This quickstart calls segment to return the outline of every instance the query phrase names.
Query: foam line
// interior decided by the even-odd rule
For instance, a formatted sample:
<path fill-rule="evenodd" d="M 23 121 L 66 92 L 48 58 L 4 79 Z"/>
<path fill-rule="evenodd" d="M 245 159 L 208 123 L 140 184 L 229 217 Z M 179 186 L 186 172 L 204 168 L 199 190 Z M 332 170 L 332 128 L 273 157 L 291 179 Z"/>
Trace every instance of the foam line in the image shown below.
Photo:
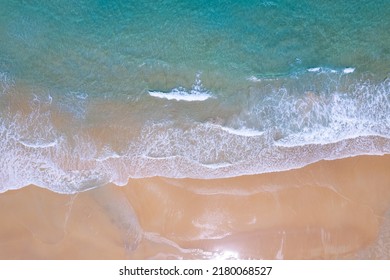
<path fill-rule="evenodd" d="M 200 73 L 197 73 L 195 81 L 190 90 L 185 89 L 187 88 L 181 87 L 175 88 L 168 92 L 158 91 L 148 91 L 149 95 L 154 97 L 168 99 L 168 100 L 185 101 L 189 102 L 192 101 L 204 101 L 212 97 L 212 96 L 208 90 L 204 88 L 200 79 Z"/>
<path fill-rule="evenodd" d="M 168 100 L 185 101 L 189 102 L 190 101 L 204 101 L 210 98 L 211 96 L 212 95 L 206 93 L 196 94 L 190 94 L 187 92 L 176 89 L 174 89 L 170 92 L 166 92 L 168 93 L 157 91 L 149 91 L 149 95 L 154 97 L 166 99 Z"/>

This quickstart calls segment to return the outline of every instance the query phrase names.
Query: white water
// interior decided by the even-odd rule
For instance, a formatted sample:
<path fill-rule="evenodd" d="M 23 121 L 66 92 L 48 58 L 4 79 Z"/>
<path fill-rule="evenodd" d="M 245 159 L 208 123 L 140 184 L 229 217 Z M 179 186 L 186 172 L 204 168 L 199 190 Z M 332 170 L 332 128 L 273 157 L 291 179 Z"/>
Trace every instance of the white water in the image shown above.
<path fill-rule="evenodd" d="M 17 109 L 11 109 L 8 105 L 13 102 L 15 108 L 19 108 L 15 89 L 3 81 L 1 86 L 9 88 L 1 98 L 0 133 L 0 192 L 33 184 L 62 193 L 72 193 L 98 187 L 109 182 L 124 186 L 128 179 L 154 176 L 202 178 L 220 178 L 287 170 L 300 167 L 324 159 L 334 159 L 362 155 L 381 155 L 390 153 L 390 81 L 386 80 L 380 83 L 362 82 L 348 86 L 348 92 L 309 92 L 299 96 L 292 94 L 285 87 L 275 88 L 265 99 L 259 94 L 238 113 L 232 114 L 226 119 L 196 121 L 185 115 L 192 110 L 199 110 L 195 102 L 187 105 L 169 102 L 167 106 L 173 106 L 174 111 L 183 110 L 184 118 L 145 119 L 140 123 L 136 123 L 138 115 L 128 115 L 129 108 L 134 108 L 133 103 L 116 105 L 120 118 L 100 124 L 100 119 L 110 117 L 111 111 L 92 110 L 94 99 L 86 95 L 70 94 L 64 100 L 65 104 L 71 104 L 72 95 L 76 104 L 64 113 L 54 97 L 48 101 L 31 96 L 30 112 L 23 113 Z M 212 94 L 202 86 L 198 76 L 191 90 L 187 90 L 188 95 Z M 102 132 L 93 135 L 89 132 L 97 116 Z M 114 133 L 100 136 L 106 129 L 117 128 Z M 73 118 L 66 120 L 60 114 L 73 114 Z M 206 99 L 201 106 L 210 105 Z M 136 124 L 140 126 L 139 131 L 134 130 Z M 133 129 L 134 135 L 128 136 Z M 158 107 L 163 111 L 166 107 Z"/>

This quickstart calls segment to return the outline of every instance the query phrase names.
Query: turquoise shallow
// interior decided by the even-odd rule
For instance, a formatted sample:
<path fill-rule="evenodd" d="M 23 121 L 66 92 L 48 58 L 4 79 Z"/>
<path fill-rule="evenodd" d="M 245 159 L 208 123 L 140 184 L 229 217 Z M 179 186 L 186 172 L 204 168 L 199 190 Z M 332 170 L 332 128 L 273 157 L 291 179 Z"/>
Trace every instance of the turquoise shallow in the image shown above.
<path fill-rule="evenodd" d="M 318 160 L 340 158 L 363 154 L 388 154 L 390 150 L 390 2 L 386 0 L 370 1 L 295 1 L 291 0 L 269 1 L 254 0 L 242 1 L 60 1 L 0 1 L 0 134 L 2 158 L 0 162 L 0 191 L 22 187 L 31 183 L 60 192 L 69 193 L 110 183 L 125 184 L 128 178 L 155 176 L 209 178 L 236 176 L 297 168 Z"/>

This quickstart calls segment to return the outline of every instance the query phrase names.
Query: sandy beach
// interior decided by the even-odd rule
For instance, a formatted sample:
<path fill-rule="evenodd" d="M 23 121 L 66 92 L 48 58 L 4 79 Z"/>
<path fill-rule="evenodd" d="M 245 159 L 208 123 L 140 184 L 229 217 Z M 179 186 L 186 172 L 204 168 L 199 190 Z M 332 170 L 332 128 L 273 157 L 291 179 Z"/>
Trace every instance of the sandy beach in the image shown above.
<path fill-rule="evenodd" d="M 208 260 L 227 259 L 390 259 L 390 37 L 389 28 L 390 0 L 342 1 L 91 1 L 11 1 L 2 1 L 0 15 L 0 259 L 204 259 Z"/>
<path fill-rule="evenodd" d="M 238 259 L 389 259 L 390 237 L 390 155 L 382 156 L 362 156 L 331 161 L 321 161 L 296 170 L 224 179 L 202 180 L 161 178 L 131 179 L 125 187 L 110 185 L 72 195 L 59 194 L 32 185 L 21 189 L 0 194 L 0 259 Z"/>

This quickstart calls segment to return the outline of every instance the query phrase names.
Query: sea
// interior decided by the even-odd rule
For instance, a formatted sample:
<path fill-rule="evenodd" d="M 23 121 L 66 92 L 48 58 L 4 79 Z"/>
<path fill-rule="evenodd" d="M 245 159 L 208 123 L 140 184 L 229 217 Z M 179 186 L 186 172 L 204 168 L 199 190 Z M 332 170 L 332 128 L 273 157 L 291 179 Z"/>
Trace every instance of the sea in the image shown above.
<path fill-rule="evenodd" d="M 390 0 L 327 1 L 311 0 L 251 0 L 241 1 L 219 0 L 145 0 L 141 1 L 127 0 L 0 0 L 0 193 L 32 184 L 59 193 L 76 193 L 113 183 L 122 187 L 131 178 L 144 178 L 158 176 L 173 178 L 224 178 L 296 169 L 321 160 L 331 160 L 363 155 L 390 155 Z"/>

